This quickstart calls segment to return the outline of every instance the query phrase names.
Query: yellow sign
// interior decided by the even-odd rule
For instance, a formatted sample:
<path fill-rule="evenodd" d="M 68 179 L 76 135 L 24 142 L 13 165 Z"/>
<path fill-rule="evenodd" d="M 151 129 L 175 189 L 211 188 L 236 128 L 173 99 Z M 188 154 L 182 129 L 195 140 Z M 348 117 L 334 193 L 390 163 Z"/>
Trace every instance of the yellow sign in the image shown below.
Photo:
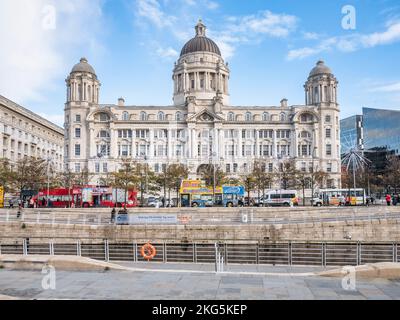
<path fill-rule="evenodd" d="M 4 187 L 1 187 L 0 185 L 0 208 L 3 208 L 4 206 Z"/>
<path fill-rule="evenodd" d="M 204 181 L 198 180 L 184 180 L 181 185 L 180 192 L 182 194 L 194 194 L 213 195 L 214 191 L 212 187 L 206 187 Z M 215 193 L 217 194 L 222 193 L 222 187 L 215 187 Z"/>

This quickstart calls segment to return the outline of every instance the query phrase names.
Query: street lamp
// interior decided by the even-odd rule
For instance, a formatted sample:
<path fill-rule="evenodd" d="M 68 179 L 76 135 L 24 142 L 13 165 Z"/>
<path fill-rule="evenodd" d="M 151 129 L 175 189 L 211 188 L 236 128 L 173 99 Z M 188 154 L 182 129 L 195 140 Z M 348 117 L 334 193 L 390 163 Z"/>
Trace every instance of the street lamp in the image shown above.
<path fill-rule="evenodd" d="M 312 154 L 312 164 L 311 181 L 312 192 L 311 197 L 311 204 L 313 207 L 314 203 L 314 170 L 314 165 L 315 153 L 318 147 L 314 146 Z"/>
<path fill-rule="evenodd" d="M 213 203 L 214 207 L 216 203 L 215 195 L 216 183 L 216 160 L 217 153 L 215 152 L 212 153 L 213 171 Z"/>
<path fill-rule="evenodd" d="M 50 164 L 53 159 L 50 157 L 48 157 L 47 160 L 47 207 L 49 207 L 49 198 L 50 182 Z"/>

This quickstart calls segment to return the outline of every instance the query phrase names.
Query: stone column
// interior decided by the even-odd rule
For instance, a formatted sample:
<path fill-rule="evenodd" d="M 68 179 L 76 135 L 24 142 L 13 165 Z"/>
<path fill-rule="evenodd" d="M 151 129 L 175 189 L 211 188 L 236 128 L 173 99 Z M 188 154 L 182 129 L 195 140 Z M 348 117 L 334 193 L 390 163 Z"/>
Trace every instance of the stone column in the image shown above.
<path fill-rule="evenodd" d="M 168 129 L 168 141 L 167 139 L 168 143 L 168 152 L 167 154 L 169 160 L 172 156 L 172 138 L 171 140 L 172 130 L 170 129 Z"/>
<path fill-rule="evenodd" d="M 255 145 L 255 158 L 260 158 L 259 145 L 259 130 L 255 130 L 255 139 L 254 137 Z"/>
<path fill-rule="evenodd" d="M 293 130 L 292 131 L 293 137 L 291 143 L 293 147 L 292 148 L 292 155 L 296 158 L 298 158 L 298 137 L 297 130 L 295 129 Z"/>
<path fill-rule="evenodd" d="M 149 131 L 150 145 L 148 158 L 149 160 L 153 158 L 154 158 L 154 150 L 155 146 L 154 143 L 154 129 L 151 128 Z"/>
<path fill-rule="evenodd" d="M 273 137 L 273 156 L 274 158 L 278 158 L 277 147 L 277 130 L 274 130 Z"/>

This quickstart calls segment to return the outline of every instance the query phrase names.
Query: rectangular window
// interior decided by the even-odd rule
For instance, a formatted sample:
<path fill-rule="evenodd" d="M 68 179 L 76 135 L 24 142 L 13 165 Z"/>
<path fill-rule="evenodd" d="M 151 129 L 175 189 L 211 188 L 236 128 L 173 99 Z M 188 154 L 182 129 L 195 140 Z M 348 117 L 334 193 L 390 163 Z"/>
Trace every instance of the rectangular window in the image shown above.
<path fill-rule="evenodd" d="M 176 145 L 176 156 L 181 156 L 182 154 L 182 145 Z"/>
<path fill-rule="evenodd" d="M 79 128 L 75 128 L 75 138 L 81 138 L 81 129 Z"/>
<path fill-rule="evenodd" d="M 226 164 L 226 173 L 230 173 L 231 172 L 230 168 L 231 170 L 231 165 L 230 164 Z"/>
<path fill-rule="evenodd" d="M 308 149 L 307 145 L 302 145 L 301 148 L 301 155 L 303 156 L 307 156 L 308 154 Z"/>
<path fill-rule="evenodd" d="M 273 171 L 273 163 L 269 163 L 268 166 L 268 170 L 271 174 Z"/>
<path fill-rule="evenodd" d="M 332 165 L 333 164 L 329 163 L 327 165 L 327 172 L 330 173 L 332 172 Z"/>
<path fill-rule="evenodd" d="M 331 156 L 332 154 L 332 146 L 331 144 L 327 144 L 326 147 L 326 154 L 327 156 Z"/>
<path fill-rule="evenodd" d="M 80 173 L 81 172 L 81 168 L 80 163 L 75 163 L 75 173 Z"/>
<path fill-rule="evenodd" d="M 81 121 L 81 115 L 77 114 L 75 118 L 75 122 L 80 123 Z"/>
<path fill-rule="evenodd" d="M 239 164 L 235 163 L 233 165 L 233 172 L 236 173 L 237 173 L 238 165 Z"/>
<path fill-rule="evenodd" d="M 75 144 L 75 156 L 80 156 L 81 154 L 81 148 L 80 144 Z"/>
<path fill-rule="evenodd" d="M 99 173 L 100 171 L 100 164 L 99 163 L 95 163 L 95 173 Z"/>
<path fill-rule="evenodd" d="M 331 138 L 331 130 L 332 129 L 328 128 L 326 130 L 326 138 Z"/>
<path fill-rule="evenodd" d="M 108 164 L 107 163 L 103 163 L 103 172 L 106 173 L 108 172 Z"/>

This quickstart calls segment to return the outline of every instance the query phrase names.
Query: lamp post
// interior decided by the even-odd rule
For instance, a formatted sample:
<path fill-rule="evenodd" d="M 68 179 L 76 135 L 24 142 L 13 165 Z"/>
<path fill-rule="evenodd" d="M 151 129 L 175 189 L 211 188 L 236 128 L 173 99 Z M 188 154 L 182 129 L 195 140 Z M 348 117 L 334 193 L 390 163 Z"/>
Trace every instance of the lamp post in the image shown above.
<path fill-rule="evenodd" d="M 212 153 L 213 170 L 213 204 L 215 207 L 216 201 L 215 195 L 216 183 L 216 163 L 215 159 L 217 155 L 217 153 L 215 152 Z"/>
<path fill-rule="evenodd" d="M 50 182 L 50 164 L 52 160 L 52 159 L 53 158 L 49 157 L 47 159 L 47 207 L 49 207 L 49 198 Z"/>
<path fill-rule="evenodd" d="M 312 154 L 312 164 L 311 181 L 311 186 L 312 190 L 311 199 L 311 204 L 313 207 L 314 203 L 314 170 L 315 172 L 314 165 L 315 153 L 318 147 L 314 146 Z"/>

